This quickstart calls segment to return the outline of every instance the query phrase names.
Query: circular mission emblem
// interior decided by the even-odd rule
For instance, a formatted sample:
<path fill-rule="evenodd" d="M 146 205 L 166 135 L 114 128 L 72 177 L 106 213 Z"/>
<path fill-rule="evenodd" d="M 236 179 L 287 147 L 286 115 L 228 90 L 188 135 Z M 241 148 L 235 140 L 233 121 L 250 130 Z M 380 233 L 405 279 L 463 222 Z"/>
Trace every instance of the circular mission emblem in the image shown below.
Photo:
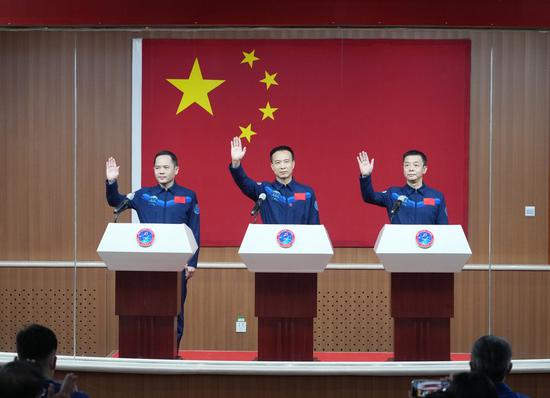
<path fill-rule="evenodd" d="M 434 236 L 432 232 L 428 230 L 424 229 L 426 230 L 420 230 L 416 235 L 416 242 L 419 247 L 425 249 L 429 248 L 433 245 L 434 241 Z"/>
<path fill-rule="evenodd" d="M 289 248 L 294 244 L 295 240 L 295 236 L 293 232 L 291 230 L 287 229 L 283 229 L 277 233 L 277 241 L 280 247 L 285 248 Z"/>
<path fill-rule="evenodd" d="M 152 230 L 148 228 L 143 228 L 137 232 L 136 237 L 138 245 L 142 247 L 150 247 L 154 242 L 155 235 L 153 231 L 154 230 Z"/>

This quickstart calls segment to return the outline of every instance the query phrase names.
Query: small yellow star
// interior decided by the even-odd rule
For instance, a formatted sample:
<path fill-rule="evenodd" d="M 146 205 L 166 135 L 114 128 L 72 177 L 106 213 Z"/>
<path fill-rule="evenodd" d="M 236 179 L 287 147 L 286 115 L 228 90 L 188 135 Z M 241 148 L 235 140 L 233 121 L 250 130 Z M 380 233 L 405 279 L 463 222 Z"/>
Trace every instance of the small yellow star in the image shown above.
<path fill-rule="evenodd" d="M 265 78 L 259 81 L 266 84 L 266 88 L 267 90 L 269 89 L 271 85 L 278 85 L 278 84 L 275 79 L 277 75 L 277 73 L 272 74 L 270 75 L 266 70 L 265 73 Z"/>
<path fill-rule="evenodd" d="M 224 80 L 217 80 L 203 79 L 202 72 L 200 68 L 198 57 L 196 58 L 188 79 L 166 79 L 170 83 L 183 93 L 180 103 L 177 110 L 176 115 L 189 107 L 194 103 L 206 110 L 209 114 L 213 115 L 211 105 L 209 100 L 208 93 L 213 90 L 224 82 Z"/>
<path fill-rule="evenodd" d="M 271 107 L 269 102 L 267 102 L 267 104 L 265 108 L 259 108 L 259 110 L 263 113 L 262 120 L 265 120 L 266 118 L 270 118 L 275 121 L 274 116 L 274 112 L 275 112 L 280 108 L 273 108 Z"/>
<path fill-rule="evenodd" d="M 241 129 L 241 136 L 240 134 L 239 138 L 246 138 L 250 144 L 251 141 L 251 138 L 252 136 L 258 134 L 252 130 L 252 127 L 250 122 L 246 128 L 244 127 L 239 126 L 240 131 Z"/>
<path fill-rule="evenodd" d="M 248 63 L 251 69 L 253 67 L 253 63 L 256 61 L 260 60 L 260 58 L 256 57 L 255 54 L 255 50 L 253 50 L 249 53 L 242 51 L 243 56 L 244 54 L 244 58 L 241 62 L 241 64 L 246 63 Z"/>

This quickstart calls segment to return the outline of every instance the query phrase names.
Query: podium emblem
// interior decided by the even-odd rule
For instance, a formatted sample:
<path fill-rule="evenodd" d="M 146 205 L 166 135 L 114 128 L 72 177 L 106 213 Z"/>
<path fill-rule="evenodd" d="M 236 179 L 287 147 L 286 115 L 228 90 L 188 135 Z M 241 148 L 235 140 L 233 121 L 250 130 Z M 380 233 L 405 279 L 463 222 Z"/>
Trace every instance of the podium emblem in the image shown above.
<path fill-rule="evenodd" d="M 433 245 L 434 241 L 434 236 L 432 232 L 428 230 L 424 229 L 425 230 L 420 230 L 416 235 L 416 242 L 419 247 L 425 249 L 429 248 Z"/>
<path fill-rule="evenodd" d="M 283 229 L 277 233 L 277 241 L 280 247 L 285 248 L 289 248 L 294 245 L 295 240 L 295 236 L 293 232 L 291 230 L 287 229 Z"/>
<path fill-rule="evenodd" d="M 152 229 L 146 228 L 142 228 L 144 229 L 139 230 L 136 235 L 137 242 L 140 247 L 150 247 L 154 243 L 155 235 Z"/>

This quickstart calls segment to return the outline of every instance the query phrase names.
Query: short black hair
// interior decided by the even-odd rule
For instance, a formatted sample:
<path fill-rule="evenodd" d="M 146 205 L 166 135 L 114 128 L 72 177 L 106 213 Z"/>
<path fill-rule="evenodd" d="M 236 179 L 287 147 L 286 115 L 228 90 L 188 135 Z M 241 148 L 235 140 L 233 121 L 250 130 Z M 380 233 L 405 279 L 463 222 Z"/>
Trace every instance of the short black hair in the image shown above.
<path fill-rule="evenodd" d="M 447 391 L 453 394 L 457 398 L 498 398 L 496 389 L 492 381 L 484 374 L 477 372 L 462 372 L 454 375 L 448 388 Z"/>
<path fill-rule="evenodd" d="M 178 160 L 176 155 L 172 152 L 168 150 L 161 150 L 155 155 L 153 164 L 155 165 L 156 161 L 156 159 L 160 156 L 166 155 L 170 157 L 175 167 L 178 167 Z"/>
<path fill-rule="evenodd" d="M 272 161 L 272 158 L 275 153 L 279 151 L 288 151 L 291 153 L 292 159 L 293 161 L 294 159 L 294 152 L 290 146 L 285 145 L 281 145 L 273 148 L 270 152 L 270 161 Z"/>
<path fill-rule="evenodd" d="M 484 374 L 494 382 L 502 382 L 510 369 L 512 354 L 511 344 L 503 338 L 492 335 L 487 335 L 479 338 L 473 345 L 471 352 L 471 360 L 470 364 L 473 371 L 476 371 Z"/>
<path fill-rule="evenodd" d="M 421 151 L 414 149 L 410 149 L 412 150 L 409 150 L 403 154 L 403 162 L 407 156 L 419 156 L 423 159 L 422 160 L 425 167 L 427 164 L 427 156 Z"/>
<path fill-rule="evenodd" d="M 26 361 L 15 360 L 6 364 L 0 368 L 0 396 L 3 398 L 35 398 L 43 392 L 46 381 L 44 377 L 36 366 Z"/>
<path fill-rule="evenodd" d="M 20 360 L 29 360 L 42 361 L 48 358 L 53 352 L 57 350 L 58 342 L 55 333 L 50 329 L 44 326 L 36 324 L 31 324 L 18 332 L 16 338 L 16 343 L 17 355 Z"/>

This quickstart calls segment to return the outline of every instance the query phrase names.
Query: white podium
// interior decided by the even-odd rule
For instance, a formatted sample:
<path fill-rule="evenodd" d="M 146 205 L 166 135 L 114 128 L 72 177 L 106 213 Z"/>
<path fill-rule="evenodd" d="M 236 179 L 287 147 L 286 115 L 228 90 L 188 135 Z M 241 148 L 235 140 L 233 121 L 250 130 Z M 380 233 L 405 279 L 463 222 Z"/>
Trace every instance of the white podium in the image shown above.
<path fill-rule="evenodd" d="M 249 270 L 253 272 L 294 273 L 315 273 L 323 271 L 333 255 L 333 248 L 327 232 L 323 225 L 294 225 L 272 224 L 249 224 L 239 250 L 239 255 Z M 294 235 L 294 242 L 282 246 L 277 237 L 280 231 L 290 230 Z"/>
<path fill-rule="evenodd" d="M 119 271 L 158 271 L 177 272 L 183 270 L 187 262 L 196 251 L 198 247 L 191 229 L 186 224 L 150 224 L 128 223 L 109 223 L 96 251 L 110 270 Z M 139 243 L 138 232 L 148 230 L 152 231 L 152 242 Z"/>
<path fill-rule="evenodd" d="M 391 315 L 394 319 L 394 348 L 395 360 L 404 361 L 435 360 L 450 360 L 450 320 L 454 314 L 454 273 L 460 271 L 471 255 L 471 251 L 461 226 L 457 225 L 385 225 L 380 232 L 375 245 L 375 252 L 387 271 L 391 272 Z"/>
<path fill-rule="evenodd" d="M 146 358 L 173 359 L 177 357 L 176 331 L 176 318 L 181 309 L 181 279 L 178 273 L 186 267 L 187 262 L 197 250 L 197 244 L 191 230 L 185 224 L 167 224 L 109 223 L 106 229 L 97 251 L 110 270 L 116 271 L 115 314 L 119 316 L 119 356 L 129 358 Z"/>
<path fill-rule="evenodd" d="M 306 225 L 250 224 L 247 230 L 240 248 L 239 254 L 249 270 L 255 273 L 255 314 L 258 318 L 258 360 L 279 361 L 313 361 L 313 321 L 317 312 L 317 273 L 323 271 L 333 255 L 333 249 L 325 227 L 321 225 Z"/>
<path fill-rule="evenodd" d="M 375 244 L 374 250 L 388 272 L 433 272 L 450 273 L 460 272 L 472 253 L 462 228 L 460 225 L 404 225 L 386 224 L 381 230 Z M 417 243 L 416 235 L 422 231 L 430 231 L 433 235 L 433 241 L 430 247 L 423 247 Z"/>

